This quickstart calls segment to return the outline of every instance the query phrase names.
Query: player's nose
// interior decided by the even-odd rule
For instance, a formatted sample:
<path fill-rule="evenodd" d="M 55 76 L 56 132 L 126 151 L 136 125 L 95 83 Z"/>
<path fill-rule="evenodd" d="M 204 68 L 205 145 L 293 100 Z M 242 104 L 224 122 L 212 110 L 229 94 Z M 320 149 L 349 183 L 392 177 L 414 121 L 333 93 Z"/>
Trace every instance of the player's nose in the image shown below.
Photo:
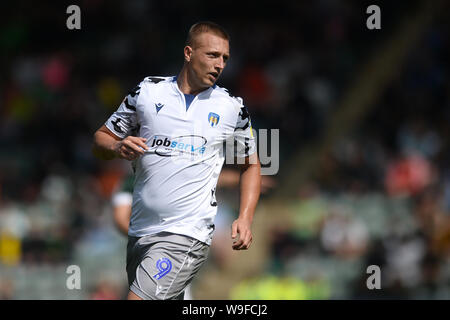
<path fill-rule="evenodd" d="M 224 69 L 225 65 L 225 62 L 223 58 L 222 58 L 218 59 L 218 60 L 215 66 L 215 67 L 218 72 L 220 72 Z"/>

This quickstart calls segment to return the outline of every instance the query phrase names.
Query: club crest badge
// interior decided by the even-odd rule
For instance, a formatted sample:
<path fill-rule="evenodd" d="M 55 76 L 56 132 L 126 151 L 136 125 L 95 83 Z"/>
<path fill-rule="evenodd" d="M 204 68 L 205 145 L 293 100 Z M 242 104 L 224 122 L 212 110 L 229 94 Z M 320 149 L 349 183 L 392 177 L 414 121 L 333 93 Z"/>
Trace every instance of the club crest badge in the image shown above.
<path fill-rule="evenodd" d="M 214 127 L 218 125 L 220 118 L 220 116 L 218 114 L 211 112 L 208 115 L 208 122 L 210 123 L 211 127 Z"/>

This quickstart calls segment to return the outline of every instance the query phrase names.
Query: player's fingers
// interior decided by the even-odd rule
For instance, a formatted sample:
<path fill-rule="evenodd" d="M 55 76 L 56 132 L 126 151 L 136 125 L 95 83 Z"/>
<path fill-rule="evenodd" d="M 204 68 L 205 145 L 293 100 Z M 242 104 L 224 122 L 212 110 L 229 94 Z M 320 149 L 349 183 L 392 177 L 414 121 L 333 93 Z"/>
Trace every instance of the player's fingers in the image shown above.
<path fill-rule="evenodd" d="M 253 241 L 253 239 L 251 239 L 247 246 L 247 249 L 249 249 Z"/>
<path fill-rule="evenodd" d="M 249 249 L 250 246 L 253 240 L 251 232 L 250 233 L 249 238 L 245 246 L 245 249 Z"/>
<path fill-rule="evenodd" d="M 246 245 L 246 241 L 247 241 L 245 236 L 243 232 L 239 233 L 239 240 L 234 243 L 234 249 L 237 250 L 242 250 Z"/>
<path fill-rule="evenodd" d="M 123 146 L 124 154 L 126 155 L 126 159 L 129 160 L 134 160 L 140 156 L 141 154 L 141 153 L 136 151 L 133 149 L 128 148 L 127 146 Z"/>
<path fill-rule="evenodd" d="M 133 143 L 131 143 L 130 142 L 129 147 L 133 152 L 138 154 L 139 155 L 143 155 L 145 151 L 143 148 Z"/>
<path fill-rule="evenodd" d="M 246 235 L 243 239 L 242 243 L 238 248 L 238 250 L 244 250 L 248 248 L 248 245 L 250 240 L 248 235 Z"/>
<path fill-rule="evenodd" d="M 232 239 L 235 239 L 237 235 L 238 231 L 237 227 L 237 223 L 235 222 L 233 222 L 232 226 L 232 230 L 231 235 Z"/>
<path fill-rule="evenodd" d="M 131 139 L 127 139 L 123 141 L 123 145 L 127 148 L 129 152 L 133 151 L 134 152 L 141 155 L 144 154 L 144 150 L 133 142 Z"/>
<path fill-rule="evenodd" d="M 241 240 L 239 240 L 234 243 L 233 242 L 232 248 L 235 250 L 240 250 L 241 247 L 243 243 L 243 240 L 239 239 Z"/>
<path fill-rule="evenodd" d="M 134 144 L 138 146 L 143 148 L 144 150 L 148 150 L 148 146 L 146 144 L 147 139 L 142 137 L 130 137 L 132 136 L 128 137 L 131 139 Z"/>
<path fill-rule="evenodd" d="M 119 150 L 119 153 L 121 157 L 126 158 L 129 156 L 129 152 L 126 148 L 122 146 Z"/>
<path fill-rule="evenodd" d="M 252 235 L 250 231 L 251 230 L 246 230 L 242 238 L 242 243 L 238 248 L 238 250 L 243 250 L 248 249 L 249 245 L 250 244 L 252 239 Z"/>
<path fill-rule="evenodd" d="M 121 157 L 127 160 L 133 160 L 133 155 L 134 157 L 133 153 L 125 148 L 122 148 L 120 151 L 120 153 Z"/>
<path fill-rule="evenodd" d="M 147 139 L 146 138 L 130 136 L 128 138 L 136 145 L 143 148 L 144 149 L 148 149 L 148 146 L 146 144 Z"/>

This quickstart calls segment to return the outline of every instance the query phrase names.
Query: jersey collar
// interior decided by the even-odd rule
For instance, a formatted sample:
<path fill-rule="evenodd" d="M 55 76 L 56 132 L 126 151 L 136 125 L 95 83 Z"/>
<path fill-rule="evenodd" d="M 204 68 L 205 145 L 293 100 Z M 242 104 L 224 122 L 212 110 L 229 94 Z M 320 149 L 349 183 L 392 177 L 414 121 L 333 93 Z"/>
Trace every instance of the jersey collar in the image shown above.
<path fill-rule="evenodd" d="M 173 76 L 171 82 L 174 89 L 178 94 L 183 94 L 178 86 L 177 81 L 177 76 Z M 209 89 L 204 90 L 195 96 L 199 96 L 207 93 L 211 94 L 209 93 L 216 88 L 216 84 L 215 84 L 208 88 Z"/>

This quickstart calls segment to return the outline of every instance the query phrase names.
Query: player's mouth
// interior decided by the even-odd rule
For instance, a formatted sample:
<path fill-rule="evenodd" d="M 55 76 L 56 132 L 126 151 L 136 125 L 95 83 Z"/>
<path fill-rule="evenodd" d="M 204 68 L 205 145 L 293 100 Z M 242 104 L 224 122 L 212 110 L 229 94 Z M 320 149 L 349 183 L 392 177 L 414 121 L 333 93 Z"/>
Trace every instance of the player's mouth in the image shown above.
<path fill-rule="evenodd" d="M 215 72 L 211 72 L 207 74 L 210 75 L 213 79 L 213 81 L 216 81 L 219 75 L 219 73 Z"/>

